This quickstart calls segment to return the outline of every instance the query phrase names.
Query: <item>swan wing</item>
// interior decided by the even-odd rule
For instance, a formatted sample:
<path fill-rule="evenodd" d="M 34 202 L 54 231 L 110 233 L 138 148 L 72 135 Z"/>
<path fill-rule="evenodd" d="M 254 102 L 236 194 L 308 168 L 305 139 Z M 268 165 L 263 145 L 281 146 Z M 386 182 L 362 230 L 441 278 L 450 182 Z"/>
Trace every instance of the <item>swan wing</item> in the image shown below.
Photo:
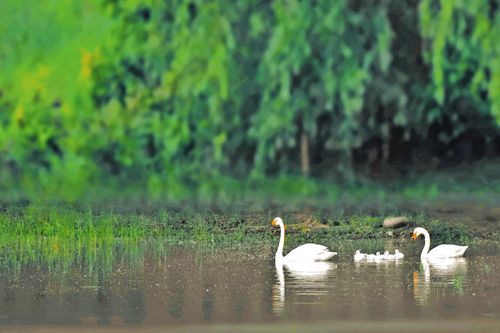
<path fill-rule="evenodd" d="M 324 261 L 330 259 L 338 253 L 329 251 L 327 247 L 322 245 L 307 243 L 296 248 L 287 254 L 283 259 L 288 262 L 297 261 Z"/>
<path fill-rule="evenodd" d="M 427 257 L 430 258 L 450 258 L 459 257 L 463 256 L 464 253 L 468 247 L 469 246 L 462 246 L 447 244 L 444 244 L 437 246 L 430 251 L 428 252 Z"/>
<path fill-rule="evenodd" d="M 316 261 L 327 261 L 334 257 L 336 254 L 337 256 L 337 252 L 334 252 L 327 250 L 323 252 L 318 254 L 314 259 Z"/>

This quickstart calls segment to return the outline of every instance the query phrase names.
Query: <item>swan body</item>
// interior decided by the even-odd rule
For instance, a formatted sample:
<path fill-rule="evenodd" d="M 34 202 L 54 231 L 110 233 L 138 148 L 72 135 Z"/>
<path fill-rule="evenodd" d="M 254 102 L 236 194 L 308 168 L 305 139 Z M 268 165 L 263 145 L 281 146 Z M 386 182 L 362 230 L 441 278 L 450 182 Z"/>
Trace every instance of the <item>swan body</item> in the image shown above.
<path fill-rule="evenodd" d="M 383 255 L 383 259 L 386 260 L 393 260 L 395 259 L 395 255 L 393 254 L 389 254 L 389 251 L 385 251 Z"/>
<path fill-rule="evenodd" d="M 420 256 L 422 259 L 429 258 L 451 258 L 462 257 L 468 246 L 461 246 L 457 245 L 445 244 L 439 245 L 429 251 L 430 245 L 430 235 L 426 229 L 418 227 L 414 229 L 412 235 L 412 239 L 415 240 L 421 235 L 424 235 L 425 244 Z"/>
<path fill-rule="evenodd" d="M 360 250 L 356 250 L 356 251 L 354 255 L 354 261 L 360 261 L 365 260 L 367 255 L 363 253 L 360 252 Z"/>
<path fill-rule="evenodd" d="M 397 249 L 396 248 L 394 255 L 394 259 L 399 260 L 399 259 L 403 259 L 404 258 L 404 254 L 402 253 Z"/>
<path fill-rule="evenodd" d="M 366 256 L 366 260 L 369 261 L 375 261 L 376 259 L 376 255 L 374 254 L 367 254 Z"/>
<path fill-rule="evenodd" d="M 280 226 L 280 239 L 278 248 L 276 254 L 275 259 L 276 263 L 286 264 L 288 262 L 302 262 L 321 261 L 325 261 L 329 260 L 334 257 L 338 253 L 330 251 L 326 246 L 316 244 L 308 243 L 300 246 L 291 251 L 285 256 L 283 256 L 283 252 L 285 236 L 285 227 L 283 222 L 281 218 L 277 217 L 271 222 L 273 226 Z"/>
<path fill-rule="evenodd" d="M 380 252 L 375 253 L 377 254 L 366 254 L 366 260 L 369 261 L 379 261 L 383 260 L 383 255 L 380 254 Z"/>

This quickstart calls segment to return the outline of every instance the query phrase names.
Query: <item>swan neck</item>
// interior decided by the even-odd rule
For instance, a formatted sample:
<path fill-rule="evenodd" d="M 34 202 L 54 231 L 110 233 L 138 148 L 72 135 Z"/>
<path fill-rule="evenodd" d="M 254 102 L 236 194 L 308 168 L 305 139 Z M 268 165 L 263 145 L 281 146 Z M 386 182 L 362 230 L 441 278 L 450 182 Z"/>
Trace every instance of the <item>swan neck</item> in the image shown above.
<path fill-rule="evenodd" d="M 421 258 L 426 258 L 429 251 L 430 245 L 430 237 L 429 233 L 425 230 L 423 230 L 424 240 L 425 238 L 425 244 L 421 254 Z"/>
<path fill-rule="evenodd" d="M 280 225 L 280 238 L 278 248 L 276 254 L 276 259 L 275 257 L 276 262 L 281 262 L 281 261 L 283 258 L 283 252 L 285 237 L 285 231 L 283 225 Z"/>

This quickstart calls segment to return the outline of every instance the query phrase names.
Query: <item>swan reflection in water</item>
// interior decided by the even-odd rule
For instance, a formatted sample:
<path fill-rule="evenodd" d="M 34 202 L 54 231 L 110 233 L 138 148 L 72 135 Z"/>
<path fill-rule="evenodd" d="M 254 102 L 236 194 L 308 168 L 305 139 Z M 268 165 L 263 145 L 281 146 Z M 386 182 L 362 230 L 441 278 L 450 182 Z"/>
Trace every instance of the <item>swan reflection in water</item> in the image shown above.
<path fill-rule="evenodd" d="M 337 266 L 331 262 L 313 262 L 291 262 L 284 264 L 276 263 L 276 279 L 273 288 L 273 292 L 272 309 L 274 314 L 279 315 L 283 314 L 285 306 L 285 281 L 286 281 L 289 292 L 299 296 L 317 296 L 327 293 L 330 288 L 330 283 L 328 282 L 329 272 Z"/>
<path fill-rule="evenodd" d="M 285 281 L 283 269 L 283 265 L 276 262 L 276 280 L 273 286 L 272 293 L 272 310 L 274 314 L 278 315 L 282 314 L 284 309 L 285 295 Z"/>
<path fill-rule="evenodd" d="M 414 271 L 413 276 L 413 281 L 414 285 L 413 292 L 416 302 L 421 305 L 427 304 L 433 290 L 436 296 L 441 298 L 448 295 L 463 295 L 463 282 L 467 276 L 467 262 L 465 258 L 429 259 L 421 259 L 421 267 L 420 271 Z"/>

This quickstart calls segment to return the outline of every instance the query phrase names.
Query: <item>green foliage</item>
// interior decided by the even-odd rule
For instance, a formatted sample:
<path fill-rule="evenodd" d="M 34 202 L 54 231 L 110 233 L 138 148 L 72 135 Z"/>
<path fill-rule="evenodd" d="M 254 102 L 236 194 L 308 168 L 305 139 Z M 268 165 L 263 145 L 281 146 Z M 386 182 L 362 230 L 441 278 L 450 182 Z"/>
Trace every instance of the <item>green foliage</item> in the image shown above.
<path fill-rule="evenodd" d="M 427 153 L 439 159 L 447 157 L 452 141 L 470 129 L 490 129 L 487 139 L 497 134 L 500 121 L 499 54 L 495 38 L 499 32 L 498 14 L 489 1 L 422 1 L 418 8 L 410 1 L 326 1 L 276 0 L 258 5 L 254 1 L 138 0 L 47 1 L 39 2 L 23 1 L 4 1 L 0 5 L 0 190 L 14 187 L 71 200 L 81 198 L 91 186 L 104 183 L 116 188 L 136 183 L 152 195 L 163 193 L 182 198 L 189 196 L 187 188 L 197 186 L 200 193 L 210 194 L 224 182 L 250 177 L 257 184 L 270 175 L 279 175 L 277 182 L 300 173 L 310 163 L 313 177 L 350 175 L 356 154 L 361 156 L 361 163 L 370 164 L 369 142 L 377 142 L 377 158 L 385 164 L 397 160 L 398 150 L 411 165 L 415 143 L 432 141 L 434 145 Z M 303 182 L 305 194 L 317 191 L 314 184 Z"/>
<path fill-rule="evenodd" d="M 331 145 L 345 153 L 362 142 L 363 136 L 358 132 L 362 115 L 363 99 L 367 86 L 377 76 L 369 76 L 371 72 L 386 72 L 390 61 L 390 39 L 391 33 L 385 7 L 370 4 L 357 11 L 350 10 L 346 1 L 333 2 L 324 0 L 312 4 L 306 1 L 276 1 L 273 7 L 274 21 L 267 23 L 271 28 L 270 37 L 257 73 L 257 79 L 261 87 L 262 94 L 260 107 L 252 119 L 254 124 L 250 132 L 257 141 L 257 150 L 255 158 L 256 168 L 263 169 L 265 165 L 273 162 L 280 151 L 297 147 L 297 135 L 304 134 L 313 140 L 312 145 Z M 327 130 L 328 134 L 326 142 L 314 142 L 320 131 L 325 129 L 318 128 L 319 117 L 331 117 L 335 119 Z M 293 160 L 297 157 L 291 154 L 292 161 L 286 161 L 293 166 Z"/>
<path fill-rule="evenodd" d="M 92 130 L 88 125 L 99 121 L 96 117 L 97 112 L 92 112 L 91 89 L 92 63 L 99 57 L 113 22 L 103 13 L 99 1 L 49 1 L 35 2 L 22 0 L 18 1 L 3 1 L 0 5 L 0 65 L 2 72 L 0 79 L 0 179 L 2 184 L 14 185 L 19 184 L 27 190 L 40 185 L 49 193 L 58 193 L 63 197 L 78 197 L 83 184 L 90 182 L 96 172 L 97 166 L 91 156 L 95 148 L 92 144 Z"/>
<path fill-rule="evenodd" d="M 418 225 L 426 228 L 431 234 L 433 242 L 440 243 L 450 243 L 463 245 L 470 244 L 472 237 L 471 232 L 467 230 L 463 224 L 456 224 L 452 225 L 447 223 L 443 223 L 443 221 L 434 219 L 423 219 L 421 217 Z"/>
<path fill-rule="evenodd" d="M 475 111 L 493 115 L 500 123 L 500 100 L 499 96 L 500 86 L 500 50 L 498 44 L 498 35 L 500 31 L 500 19 L 489 1 L 439 1 L 423 0 L 420 5 L 420 25 L 426 47 L 424 51 L 425 60 L 432 65 L 432 83 L 434 90 L 434 100 L 438 103 L 439 113 L 453 113 L 457 115 L 452 118 L 454 127 L 458 131 L 462 130 L 457 119 L 461 113 L 470 113 L 471 109 Z M 462 108 L 466 102 L 468 109 Z"/>
<path fill-rule="evenodd" d="M 196 178 L 196 172 L 216 173 L 227 160 L 222 149 L 238 118 L 226 106 L 234 78 L 230 76 L 234 60 L 231 56 L 234 42 L 228 20 L 222 13 L 222 4 L 215 2 L 200 7 L 195 24 L 191 22 L 187 2 L 157 2 L 154 8 L 145 7 L 143 3 L 122 5 L 115 8 L 123 22 L 122 31 L 124 43 L 117 46 L 117 53 L 96 67 L 96 81 L 95 94 L 98 105 L 114 114 L 108 124 L 120 132 L 111 140 L 114 144 L 107 149 L 118 171 L 129 174 L 137 171 L 142 174 L 154 171 L 149 181 L 151 187 L 172 186 L 169 182 L 189 174 Z M 165 24 L 164 15 L 175 13 L 169 24 Z M 129 27 L 129 22 L 136 22 L 133 26 Z"/>

